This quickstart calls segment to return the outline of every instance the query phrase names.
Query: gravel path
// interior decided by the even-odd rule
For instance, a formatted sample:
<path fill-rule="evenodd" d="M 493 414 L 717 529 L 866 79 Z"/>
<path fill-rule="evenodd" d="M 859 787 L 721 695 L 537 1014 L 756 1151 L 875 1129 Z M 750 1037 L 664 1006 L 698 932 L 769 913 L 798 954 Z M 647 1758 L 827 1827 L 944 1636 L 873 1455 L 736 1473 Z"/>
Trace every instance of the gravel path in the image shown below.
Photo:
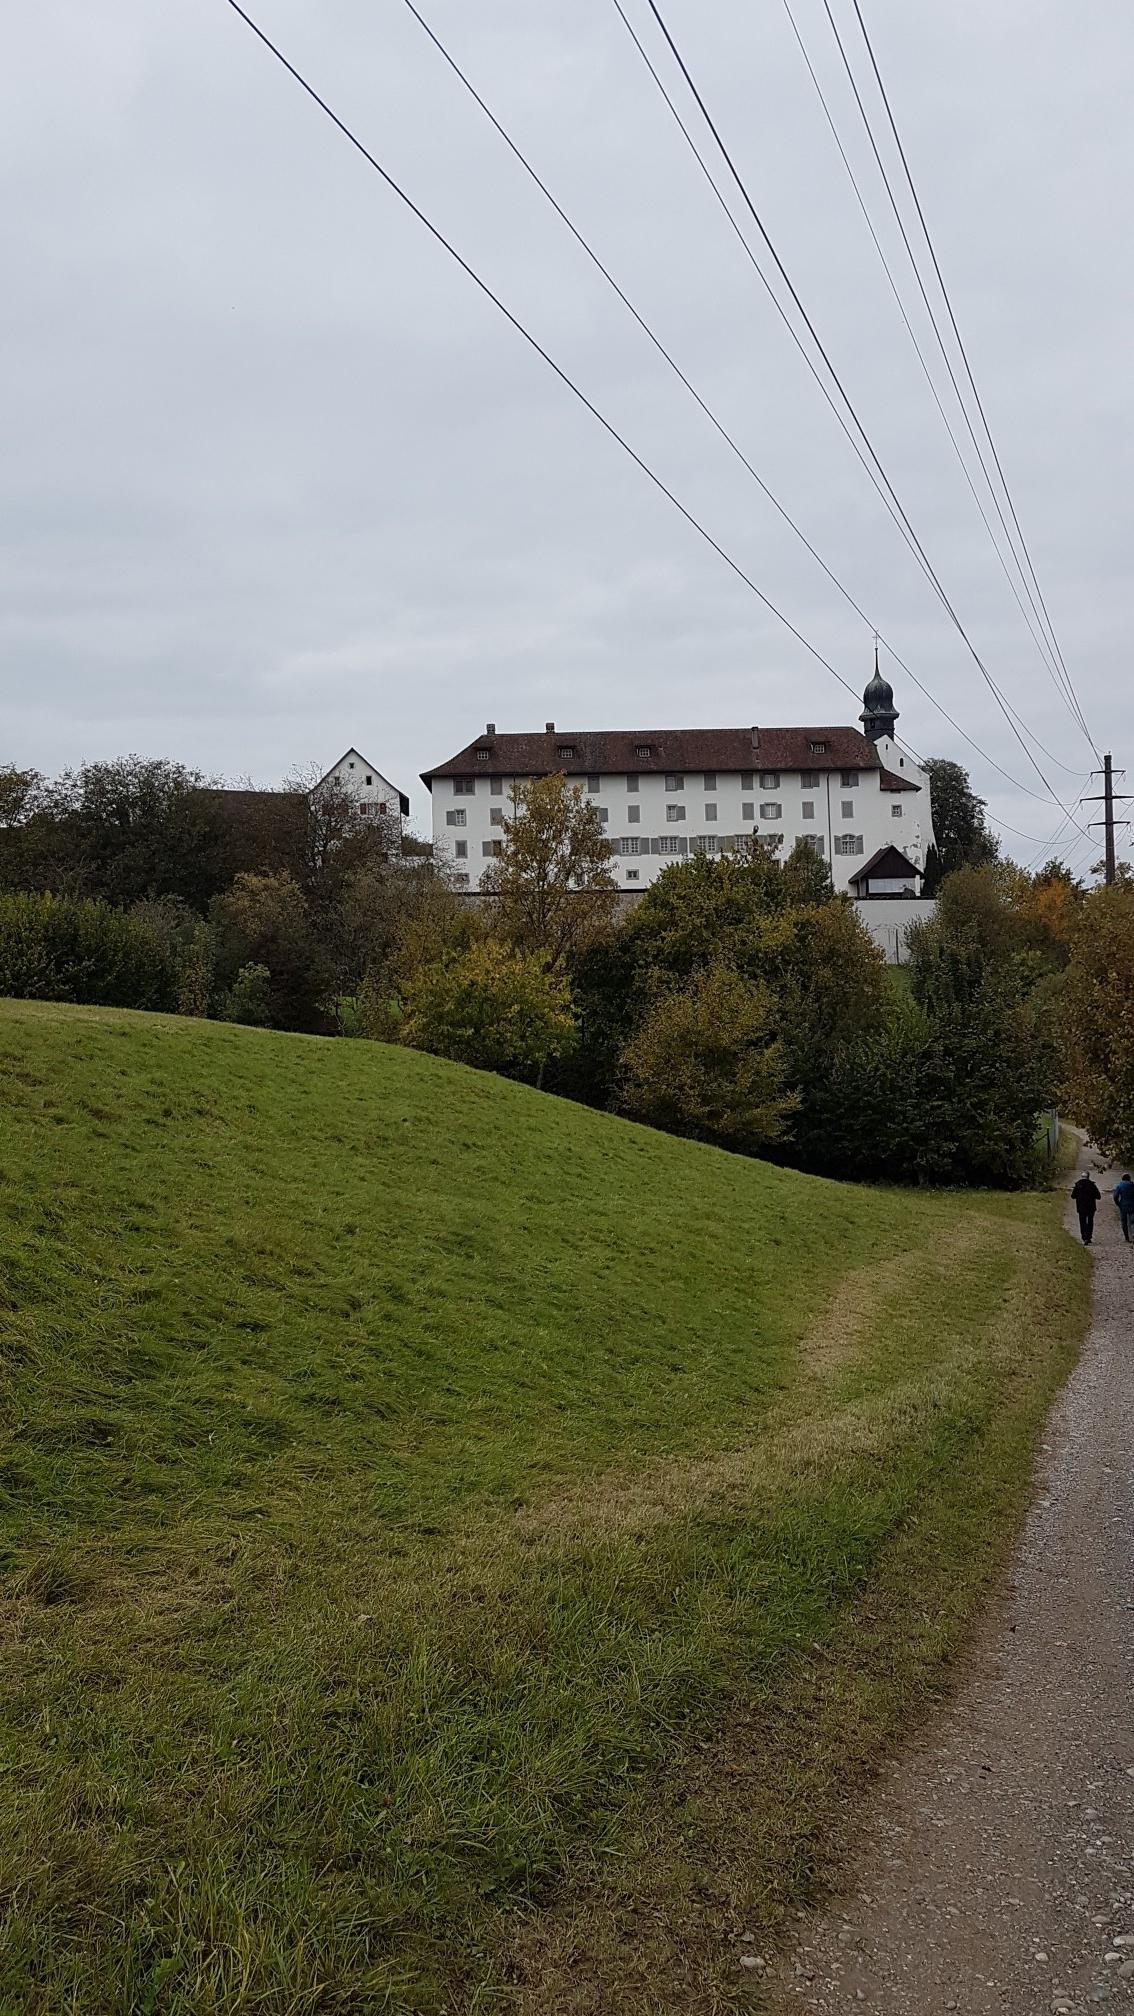
<path fill-rule="evenodd" d="M 969 1677 L 922 1743 L 890 1767 L 844 1895 L 820 1918 L 802 1922 L 795 1950 L 768 1977 L 768 2007 L 784 2015 L 863 2008 L 893 2016 L 992 2016 L 1081 2015 L 1103 2004 L 1134 2005 L 1134 1246 L 1124 1244 L 1102 1173 L 1095 1237 L 1094 1322 L 1083 1357 L 1048 1422 L 1042 1492 L 1028 1520 L 1009 1587 L 982 1631 Z"/>

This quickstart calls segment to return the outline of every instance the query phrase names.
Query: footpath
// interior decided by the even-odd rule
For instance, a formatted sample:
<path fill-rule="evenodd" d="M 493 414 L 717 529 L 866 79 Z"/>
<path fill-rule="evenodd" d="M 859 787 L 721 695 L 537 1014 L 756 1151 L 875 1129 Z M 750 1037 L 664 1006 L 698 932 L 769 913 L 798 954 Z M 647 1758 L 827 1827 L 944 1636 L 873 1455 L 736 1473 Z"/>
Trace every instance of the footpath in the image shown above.
<path fill-rule="evenodd" d="M 1041 1492 L 1028 1520 L 1007 1587 L 981 1631 L 966 1680 L 920 1743 L 897 1759 L 884 1778 L 842 1895 L 821 1915 L 801 1922 L 793 1949 L 766 1980 L 767 2008 L 778 2013 L 868 2010 L 883 2016 L 1087 2016 L 1101 2005 L 1134 2006 L 1134 1246 L 1125 1246 L 1109 1190 L 1118 1177 L 1087 1156 L 1103 1194 L 1094 1231 L 1094 1322 L 1079 1365 L 1052 1413 L 1043 1447 Z M 1067 1228 L 1079 1234 L 1070 1204 Z"/>

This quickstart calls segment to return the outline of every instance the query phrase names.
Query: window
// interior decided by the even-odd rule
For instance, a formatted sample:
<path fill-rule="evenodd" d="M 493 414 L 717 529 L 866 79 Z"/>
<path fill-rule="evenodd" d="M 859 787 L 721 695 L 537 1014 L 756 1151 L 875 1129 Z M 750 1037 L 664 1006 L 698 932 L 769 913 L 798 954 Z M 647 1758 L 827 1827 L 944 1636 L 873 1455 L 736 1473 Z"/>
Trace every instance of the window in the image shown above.
<path fill-rule="evenodd" d="M 834 853 L 841 855 L 861 855 L 864 850 L 863 836 L 854 834 L 846 833 L 834 836 Z"/>
<path fill-rule="evenodd" d="M 639 788 L 639 777 L 635 774 L 628 774 L 626 778 L 626 785 L 627 791 L 633 793 L 638 792 Z"/>
<path fill-rule="evenodd" d="M 800 780 L 802 789 L 807 790 L 819 789 L 821 782 L 820 773 L 813 771 L 803 771 Z"/>
<path fill-rule="evenodd" d="M 622 837 L 618 843 L 618 850 L 622 855 L 636 856 L 640 854 L 644 844 L 638 836 Z"/>
<path fill-rule="evenodd" d="M 671 855 L 678 854 L 681 850 L 683 843 L 679 837 L 665 835 L 659 837 L 655 844 L 658 852 L 662 854 Z"/>
<path fill-rule="evenodd" d="M 802 816 L 804 820 L 814 819 L 815 815 L 815 806 L 814 801 L 805 800 L 802 804 Z"/>
<path fill-rule="evenodd" d="M 706 803 L 704 810 L 704 816 L 707 822 L 714 822 L 717 820 L 718 810 L 716 803 Z"/>
<path fill-rule="evenodd" d="M 760 774 L 760 788 L 767 791 L 774 791 L 780 788 L 780 773 L 766 772 Z"/>
<path fill-rule="evenodd" d="M 453 789 L 455 796 L 466 796 L 475 794 L 475 778 L 467 777 L 459 777 L 454 779 Z"/>
<path fill-rule="evenodd" d="M 504 824 L 504 811 L 502 807 L 493 807 L 490 812 L 490 824 L 494 827 L 502 827 Z"/>
<path fill-rule="evenodd" d="M 822 754 L 827 752 L 827 744 L 825 740 L 813 740 L 809 742 L 810 752 L 814 754 Z"/>
<path fill-rule="evenodd" d="M 742 819 L 747 822 L 752 822 L 755 817 L 755 808 L 754 803 L 750 801 L 742 802 Z"/>
<path fill-rule="evenodd" d="M 750 772 L 741 772 L 741 786 L 742 790 L 751 790 L 753 787 L 754 773 Z"/>
<path fill-rule="evenodd" d="M 760 819 L 772 821 L 782 819 L 782 804 L 777 801 L 766 801 L 760 803 Z"/>
<path fill-rule="evenodd" d="M 899 802 L 891 806 L 891 814 L 892 818 L 901 818 L 903 815 L 903 807 Z"/>
<path fill-rule="evenodd" d="M 491 795 L 496 796 L 501 796 L 503 792 L 503 778 L 495 775 L 491 780 Z"/>
<path fill-rule="evenodd" d="M 379 801 L 375 808 L 377 815 L 382 816 L 386 816 L 388 809 L 387 805 L 385 801 Z"/>
<path fill-rule="evenodd" d="M 841 816 L 844 818 L 853 818 L 854 814 L 854 801 L 845 799 L 841 801 Z"/>
<path fill-rule="evenodd" d="M 464 827 L 467 823 L 467 815 L 464 809 L 448 810 L 446 817 L 447 825 L 451 827 Z"/>
<path fill-rule="evenodd" d="M 704 774 L 704 787 L 706 791 L 715 791 L 717 788 L 717 775 L 715 771 L 706 771 Z"/>
<path fill-rule="evenodd" d="M 491 752 L 487 747 L 478 747 L 476 753 L 478 762 L 488 762 Z"/>
<path fill-rule="evenodd" d="M 666 813 L 667 823 L 678 823 L 684 821 L 686 816 L 686 809 L 684 805 L 673 804 L 666 807 Z"/>
<path fill-rule="evenodd" d="M 373 781 L 372 774 L 367 774 L 365 781 L 367 787 L 372 787 Z"/>
<path fill-rule="evenodd" d="M 361 800 L 358 807 L 360 814 L 364 817 L 368 817 L 371 812 L 371 804 L 369 800 Z"/>
<path fill-rule="evenodd" d="M 502 853 L 502 841 L 490 839 L 482 842 L 482 852 L 485 857 L 492 858 L 499 857 Z"/>
<path fill-rule="evenodd" d="M 804 837 L 804 844 L 811 848 L 817 855 L 823 856 L 825 852 L 825 843 L 823 835 L 809 835 Z"/>
<path fill-rule="evenodd" d="M 468 872 L 456 873 L 453 878 L 456 886 L 465 888 L 469 887 L 470 878 Z"/>
<path fill-rule="evenodd" d="M 636 756 L 640 759 L 649 759 L 652 755 L 652 745 L 647 744 L 637 745 L 635 751 Z"/>
<path fill-rule="evenodd" d="M 720 850 L 722 842 L 717 835 L 697 836 L 692 843 L 694 854 L 709 855 L 715 854 Z"/>
<path fill-rule="evenodd" d="M 851 789 L 855 788 L 860 780 L 858 771 L 842 771 L 840 775 L 841 789 Z"/>
<path fill-rule="evenodd" d="M 602 807 L 594 807 L 601 824 L 606 825 L 609 819 L 609 815 L 608 808 Z"/>
<path fill-rule="evenodd" d="M 684 791 L 684 775 L 680 773 L 667 773 L 665 779 L 665 789 L 666 793 Z"/>
<path fill-rule="evenodd" d="M 457 859 L 467 859 L 468 851 L 468 845 L 467 840 L 458 840 L 455 844 L 455 855 Z"/>
<path fill-rule="evenodd" d="M 353 759 L 348 759 L 348 768 L 352 770 L 356 767 Z"/>
<path fill-rule="evenodd" d="M 640 880 L 640 871 L 637 869 L 627 869 L 626 874 L 626 878 L 628 882 L 636 882 Z"/>
<path fill-rule="evenodd" d="M 629 823 L 640 823 L 641 817 L 641 809 L 640 805 L 636 804 L 627 807 L 627 818 Z"/>
<path fill-rule="evenodd" d="M 587 776 L 586 788 L 588 793 L 595 794 L 600 790 L 601 786 L 600 776 L 592 774 Z"/>
<path fill-rule="evenodd" d="M 576 752 L 575 745 L 566 743 L 557 746 L 557 757 L 561 759 L 574 759 Z"/>

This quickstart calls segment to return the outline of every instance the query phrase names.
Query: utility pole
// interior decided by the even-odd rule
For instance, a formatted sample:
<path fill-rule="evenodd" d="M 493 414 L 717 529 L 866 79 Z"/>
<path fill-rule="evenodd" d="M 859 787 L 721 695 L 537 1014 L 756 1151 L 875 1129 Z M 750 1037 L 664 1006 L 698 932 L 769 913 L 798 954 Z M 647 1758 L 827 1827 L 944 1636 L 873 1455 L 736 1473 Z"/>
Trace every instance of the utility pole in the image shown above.
<path fill-rule="evenodd" d="M 1101 803 L 1103 807 L 1103 819 L 1088 820 L 1088 827 L 1092 828 L 1102 824 L 1104 828 L 1104 840 L 1105 852 L 1104 863 L 1105 883 L 1114 884 L 1117 875 L 1115 836 L 1116 825 L 1129 826 L 1130 820 L 1115 820 L 1114 773 L 1111 754 L 1107 752 L 1103 759 L 1103 769 L 1092 773 L 1092 777 L 1102 777 L 1103 791 L 1083 800 L 1084 804 Z M 1119 771 L 1118 775 L 1124 778 L 1125 772 Z M 1124 796 L 1120 802 L 1128 802 Z"/>

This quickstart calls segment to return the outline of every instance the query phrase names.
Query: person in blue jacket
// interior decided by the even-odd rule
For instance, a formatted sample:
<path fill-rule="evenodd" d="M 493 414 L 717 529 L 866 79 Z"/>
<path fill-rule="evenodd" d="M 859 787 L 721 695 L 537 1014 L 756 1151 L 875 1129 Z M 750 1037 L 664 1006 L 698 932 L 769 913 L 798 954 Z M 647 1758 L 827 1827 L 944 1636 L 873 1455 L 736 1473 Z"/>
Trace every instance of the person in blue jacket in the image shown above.
<path fill-rule="evenodd" d="M 1119 1211 L 1124 1239 L 1129 1243 L 1134 1235 L 1134 1182 L 1127 1172 L 1114 1188 L 1113 1197 Z"/>

